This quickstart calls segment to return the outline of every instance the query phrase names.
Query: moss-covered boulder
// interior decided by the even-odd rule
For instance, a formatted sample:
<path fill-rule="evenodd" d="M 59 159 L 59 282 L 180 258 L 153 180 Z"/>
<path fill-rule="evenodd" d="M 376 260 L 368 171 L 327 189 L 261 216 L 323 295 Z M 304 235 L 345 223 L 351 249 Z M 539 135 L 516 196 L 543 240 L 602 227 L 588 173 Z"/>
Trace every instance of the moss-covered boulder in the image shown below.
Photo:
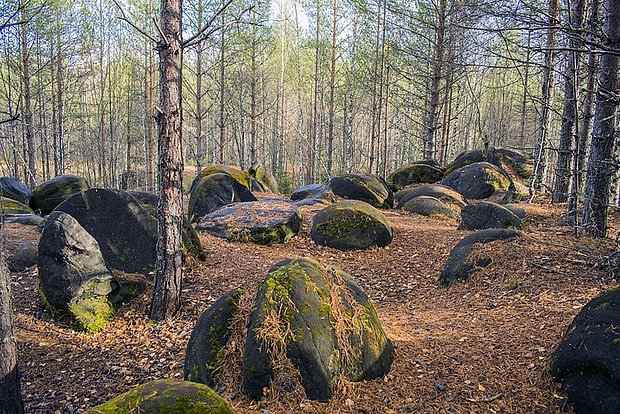
<path fill-rule="evenodd" d="M 249 242 L 264 245 L 278 243 L 284 243 L 297 234 L 301 228 L 302 216 L 299 210 L 288 200 L 280 199 L 265 199 L 260 201 L 250 202 L 234 203 L 221 208 L 205 216 L 195 227 L 198 232 L 205 232 L 231 241 L 242 242 Z"/>
<path fill-rule="evenodd" d="M 0 213 L 9 217 L 21 215 L 35 215 L 32 209 L 26 205 L 18 201 L 4 197 L 0 197 Z"/>
<path fill-rule="evenodd" d="M 242 202 L 257 201 L 256 197 L 243 185 L 238 182 L 235 178 L 227 174 L 221 173 L 215 173 L 203 177 L 192 189 L 190 193 L 189 206 L 188 212 L 189 212 L 190 221 L 196 222 L 206 215 L 226 205 L 236 202 Z"/>
<path fill-rule="evenodd" d="M 187 346 L 184 365 L 184 379 L 214 387 L 217 383 L 221 373 L 222 356 L 222 350 L 227 343 L 231 334 L 231 323 L 238 310 L 239 299 L 244 290 L 236 289 L 225 294 L 200 316 L 193 329 Z"/>
<path fill-rule="evenodd" d="M 21 202 L 19 203 L 28 204 L 32 192 L 28 186 L 23 183 L 15 177 L 8 176 L 6 177 L 0 177 L 0 195 Z"/>
<path fill-rule="evenodd" d="M 396 193 L 394 197 L 398 209 L 402 208 L 410 200 L 416 197 L 424 196 L 433 197 L 441 201 L 445 205 L 460 213 L 461 209 L 467 205 L 466 199 L 458 192 L 451 188 L 440 184 L 424 184 L 419 186 L 409 187 L 404 189 Z"/>
<path fill-rule="evenodd" d="M 142 293 L 146 288 L 146 284 L 138 280 L 134 281 L 120 280 L 111 274 L 105 263 L 97 242 L 79 223 L 75 218 L 61 211 L 55 211 L 47 218 L 38 247 L 38 284 L 42 300 L 55 316 L 62 318 L 66 317 L 79 329 L 89 332 L 96 332 L 104 327 L 118 305 Z"/>
<path fill-rule="evenodd" d="M 304 201 L 304 205 L 311 204 L 322 203 L 329 204 L 336 201 L 335 195 L 333 193 L 325 184 L 308 184 L 294 190 L 290 197 L 292 201 L 299 202 Z"/>
<path fill-rule="evenodd" d="M 458 219 L 458 212 L 435 197 L 425 196 L 419 196 L 411 199 L 402 207 L 403 210 L 412 213 L 424 216 L 441 216 L 453 219 Z"/>
<path fill-rule="evenodd" d="M 444 175 L 444 172 L 441 168 L 423 163 L 411 163 L 397 169 L 388 176 L 387 181 L 393 191 L 398 191 L 409 185 L 415 184 L 430 183 L 430 184 L 440 182 Z"/>
<path fill-rule="evenodd" d="M 311 235 L 316 244 L 332 247 L 341 250 L 353 250 L 368 249 L 387 246 L 392 240 L 392 228 L 386 217 L 377 209 L 365 202 L 354 200 L 346 200 L 331 205 L 317 213 L 313 219 L 311 231 Z"/>
<path fill-rule="evenodd" d="M 486 162 L 480 162 L 464 166 L 450 173 L 442 179 L 442 184 L 452 188 L 468 199 L 482 199 L 492 196 L 496 191 L 503 192 L 508 190 L 512 180 L 502 172 L 498 167 Z"/>
<path fill-rule="evenodd" d="M 55 177 L 38 185 L 33 191 L 29 203 L 30 207 L 36 212 L 42 215 L 46 215 L 50 213 L 60 204 L 68 198 L 77 193 L 87 190 L 90 187 L 85 179 L 74 175 L 65 175 Z"/>
<path fill-rule="evenodd" d="M 258 185 L 260 189 L 259 191 L 265 192 L 269 192 L 275 194 L 279 194 L 279 186 L 277 181 L 273 175 L 267 170 L 262 166 L 255 164 L 248 171 L 249 174 Z"/>
<path fill-rule="evenodd" d="M 479 230 L 495 228 L 512 228 L 519 229 L 523 228 L 521 219 L 508 209 L 498 204 L 484 201 L 479 201 L 468 205 L 461 210 L 461 222 L 458 228 L 462 230 Z"/>
<path fill-rule="evenodd" d="M 252 188 L 252 178 L 249 173 L 238 168 L 231 166 L 220 164 L 210 164 L 203 168 L 198 176 L 192 182 L 190 191 L 199 183 L 201 179 L 210 175 L 213 174 L 223 173 L 228 175 L 235 179 L 236 181 L 245 187 L 249 190 L 253 189 Z"/>
<path fill-rule="evenodd" d="M 93 408 L 86 413 L 91 414 L 213 414 L 233 414 L 233 410 L 227 402 L 208 386 L 191 382 L 167 379 L 153 381 L 137 386 L 109 401 Z"/>
<path fill-rule="evenodd" d="M 377 176 L 365 175 L 343 174 L 345 175 L 336 176 L 331 179 L 329 183 L 330 190 L 336 195 L 346 199 L 363 201 L 378 208 L 393 208 L 393 194 L 384 180 Z"/>
<path fill-rule="evenodd" d="M 514 179 L 518 181 L 523 180 L 528 180 L 533 172 L 534 164 L 534 160 L 530 157 L 519 151 L 511 149 L 490 147 L 486 152 L 481 149 L 476 149 L 464 152 L 458 155 L 446 168 L 446 173 L 448 174 L 467 165 L 480 162 L 488 162 L 502 169 Z"/>
<path fill-rule="evenodd" d="M 73 195 L 55 209 L 69 214 L 77 220 L 84 229 L 96 239 L 98 243 L 106 263 L 110 268 L 129 273 L 138 273 L 147 274 L 154 269 L 156 259 L 157 221 L 127 192 L 109 189 L 90 189 L 83 192 Z"/>
<path fill-rule="evenodd" d="M 456 244 L 451 251 L 448 259 L 439 279 L 439 285 L 444 286 L 448 286 L 457 281 L 463 281 L 467 280 L 471 271 L 477 267 L 483 267 L 491 264 L 492 258 L 487 258 L 481 257 L 474 260 L 468 258 L 478 244 L 484 244 L 500 240 L 507 240 L 515 238 L 521 235 L 519 231 L 512 229 L 486 229 L 477 231 L 465 237 Z"/>
<path fill-rule="evenodd" d="M 248 326 L 243 365 L 244 390 L 250 398 L 261 399 L 264 388 L 269 387 L 274 377 L 278 376 L 279 362 L 284 358 L 288 359 L 298 371 L 307 399 L 326 401 L 332 397 L 338 377 L 342 374 L 352 381 L 375 379 L 389 372 L 393 358 L 393 348 L 380 323 L 373 305 L 358 284 L 346 273 L 330 267 L 326 267 L 311 259 L 302 258 L 294 260 L 286 260 L 273 267 L 260 286 Z"/>
<path fill-rule="evenodd" d="M 620 324 L 620 290 L 613 289 L 599 295 L 586 304 L 574 319 L 554 353 L 551 364 L 551 372 L 555 381 L 560 382 L 577 414 L 587 414 L 591 413 L 610 414 L 620 412 L 620 357 L 620 333 L 617 328 Z"/>

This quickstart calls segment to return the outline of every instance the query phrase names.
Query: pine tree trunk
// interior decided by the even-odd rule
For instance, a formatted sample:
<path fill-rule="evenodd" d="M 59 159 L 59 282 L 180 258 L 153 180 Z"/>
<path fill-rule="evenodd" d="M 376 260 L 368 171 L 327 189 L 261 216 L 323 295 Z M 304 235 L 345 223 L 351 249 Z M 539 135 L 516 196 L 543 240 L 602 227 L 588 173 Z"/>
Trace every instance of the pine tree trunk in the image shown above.
<path fill-rule="evenodd" d="M 328 178 L 331 178 L 333 165 L 333 149 L 334 129 L 335 107 L 335 93 L 336 71 L 336 60 L 337 20 L 338 4 L 337 0 L 332 0 L 332 30 L 331 53 L 330 65 L 329 106 L 328 113 L 329 113 L 327 142 L 328 146 L 327 153 L 327 174 Z"/>
<path fill-rule="evenodd" d="M 25 129 L 27 149 L 28 168 L 27 175 L 27 180 L 30 186 L 34 187 L 36 183 L 36 150 L 34 132 L 33 117 L 31 97 L 31 84 L 29 50 L 27 38 L 27 26 L 28 17 L 24 15 L 24 11 L 25 5 L 21 4 L 21 18 L 24 22 L 21 27 L 21 46 L 22 69 L 23 97 L 24 106 L 23 113 L 23 118 L 25 125 Z"/>

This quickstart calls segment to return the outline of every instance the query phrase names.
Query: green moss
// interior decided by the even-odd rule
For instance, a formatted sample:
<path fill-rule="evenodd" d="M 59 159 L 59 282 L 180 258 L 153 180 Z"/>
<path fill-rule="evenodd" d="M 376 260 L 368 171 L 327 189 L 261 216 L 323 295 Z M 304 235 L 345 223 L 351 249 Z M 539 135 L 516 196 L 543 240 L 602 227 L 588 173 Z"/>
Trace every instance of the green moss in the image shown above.
<path fill-rule="evenodd" d="M 201 172 L 200 176 L 205 177 L 209 175 L 219 173 L 223 173 L 227 174 L 232 177 L 250 190 L 252 189 L 252 180 L 250 175 L 246 172 L 230 166 L 219 164 L 212 164 L 205 167 Z"/>
<path fill-rule="evenodd" d="M 88 298 L 72 301 L 69 305 L 69 312 L 75 320 L 76 326 L 79 329 L 90 333 L 94 333 L 98 332 L 107 326 L 108 321 L 114 314 L 114 308 L 106 299 L 98 297 L 88 297 Z"/>
<path fill-rule="evenodd" d="M 620 345 L 620 338 L 615 338 L 614 340 L 613 338 L 613 343 L 617 345 Z"/>
<path fill-rule="evenodd" d="M 605 302 L 600 304 L 596 307 L 597 310 L 602 309 L 606 309 L 610 304 L 609 302 Z"/>
<path fill-rule="evenodd" d="M 34 211 L 29 207 L 22 203 L 18 201 L 9 198 L 3 197 L 0 200 L 0 212 L 7 214 L 23 214 L 34 215 Z"/>

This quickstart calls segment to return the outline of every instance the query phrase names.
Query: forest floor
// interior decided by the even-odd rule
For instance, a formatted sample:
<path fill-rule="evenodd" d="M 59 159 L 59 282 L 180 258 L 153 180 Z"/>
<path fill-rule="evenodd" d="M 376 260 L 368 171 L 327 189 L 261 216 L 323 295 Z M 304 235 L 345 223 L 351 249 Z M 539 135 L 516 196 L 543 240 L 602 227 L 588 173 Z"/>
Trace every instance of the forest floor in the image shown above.
<path fill-rule="evenodd" d="M 576 237 L 559 220 L 565 206 L 523 205 L 527 212 L 524 237 L 507 242 L 491 243 L 483 248 L 494 257 L 490 266 L 477 270 L 467 282 L 444 289 L 435 284 L 451 249 L 468 232 L 456 230 L 456 222 L 410 215 L 399 211 L 385 211 L 394 228 L 394 240 L 387 248 L 361 252 L 346 252 L 315 246 L 308 233 L 313 214 L 323 206 L 303 207 L 304 224 L 299 236 L 282 245 L 262 246 L 227 242 L 208 235 L 200 236 L 210 256 L 206 262 L 186 262 L 182 309 L 176 318 L 164 324 L 155 324 L 146 317 L 150 297 L 148 293 L 124 306 L 106 329 L 95 335 L 80 334 L 51 320 L 38 297 L 35 280 L 36 267 L 12 275 L 23 394 L 28 413 L 79 413 L 143 382 L 161 378 L 182 378 L 185 350 L 192 328 L 199 315 L 225 292 L 236 287 L 255 288 L 273 264 L 283 259 L 304 256 L 338 267 L 355 277 L 373 300 L 387 334 L 397 348 L 390 375 L 372 382 L 342 383 L 335 397 L 328 403 L 305 401 L 274 401 L 258 404 L 223 390 L 237 413 L 544 413 L 571 412 L 564 393 L 553 382 L 548 371 L 551 355 L 573 317 L 591 298 L 615 284 L 603 260 L 615 246 L 613 240 L 620 226 L 620 214 L 612 212 L 610 238 L 603 240 Z M 36 240 L 39 234 L 30 227 L 6 225 L 9 251 L 18 242 Z"/>

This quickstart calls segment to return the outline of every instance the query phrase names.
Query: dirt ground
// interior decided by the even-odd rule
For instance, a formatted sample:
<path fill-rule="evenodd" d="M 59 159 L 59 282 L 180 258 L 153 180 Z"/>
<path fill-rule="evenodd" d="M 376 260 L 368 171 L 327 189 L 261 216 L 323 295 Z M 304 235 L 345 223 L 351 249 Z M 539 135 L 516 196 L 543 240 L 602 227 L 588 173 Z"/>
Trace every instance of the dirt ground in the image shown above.
<path fill-rule="evenodd" d="M 572 411 L 562 390 L 552 382 L 548 369 L 552 353 L 575 314 L 594 296 L 615 284 L 604 264 L 604 258 L 614 247 L 620 215 L 612 213 L 610 238 L 601 241 L 572 235 L 570 228 L 559 225 L 564 206 L 523 205 L 527 212 L 524 237 L 512 241 L 488 244 L 480 253 L 494 256 L 490 266 L 477 270 L 468 282 L 456 284 L 446 290 L 435 285 L 451 248 L 468 232 L 456 230 L 455 222 L 391 211 L 385 212 L 394 227 L 394 241 L 387 248 L 362 252 L 344 252 L 316 246 L 308 234 L 312 216 L 320 207 L 303 207 L 304 225 L 300 235 L 283 245 L 265 246 L 231 243 L 206 235 L 200 236 L 210 255 L 206 262 L 186 262 L 182 309 L 176 318 L 164 324 L 155 324 L 146 317 L 150 295 L 145 295 L 122 308 L 107 329 L 95 335 L 79 334 L 51 319 L 36 293 L 36 267 L 12 275 L 23 394 L 28 413 L 79 413 L 137 385 L 156 378 L 182 378 L 185 349 L 193 326 L 199 315 L 224 292 L 236 287 L 255 288 L 273 264 L 283 259 L 304 256 L 341 268 L 356 278 L 372 299 L 387 333 L 397 348 L 390 375 L 380 380 L 358 383 L 342 383 L 335 398 L 328 403 L 283 401 L 258 404 L 226 390 L 220 390 L 238 413 L 552 413 Z M 9 252 L 18 242 L 36 239 L 37 233 L 26 226 L 6 225 Z"/>

